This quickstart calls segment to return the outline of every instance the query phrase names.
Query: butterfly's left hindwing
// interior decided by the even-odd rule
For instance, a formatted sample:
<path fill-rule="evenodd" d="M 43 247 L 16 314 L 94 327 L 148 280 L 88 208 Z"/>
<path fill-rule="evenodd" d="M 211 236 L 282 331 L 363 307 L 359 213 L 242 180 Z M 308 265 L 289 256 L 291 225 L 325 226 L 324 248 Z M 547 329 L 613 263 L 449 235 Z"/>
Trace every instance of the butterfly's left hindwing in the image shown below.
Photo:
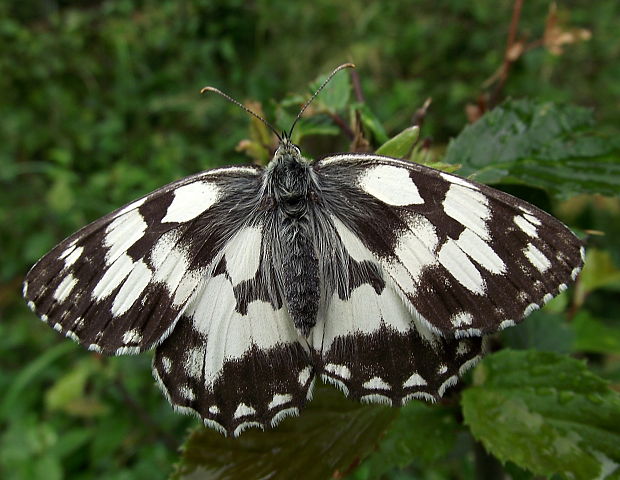
<path fill-rule="evenodd" d="M 491 333 L 516 323 L 565 289 L 575 279 L 583 264 L 583 246 L 573 233 L 558 220 L 528 203 L 492 188 L 416 164 L 380 156 L 360 154 L 345 154 L 323 159 L 314 165 L 324 208 L 338 218 L 338 233 L 346 249 L 358 256 L 374 258 L 416 318 L 430 330 L 445 336 L 475 336 Z"/>
<path fill-rule="evenodd" d="M 95 221 L 62 242 L 38 262 L 29 272 L 24 283 L 24 295 L 31 309 L 55 329 L 90 349 L 108 354 L 134 353 L 156 346 L 168 336 L 195 290 L 212 274 L 214 259 L 220 255 L 225 244 L 248 219 L 248 212 L 255 203 L 260 184 L 262 170 L 252 167 L 231 167 L 202 173 L 168 185 Z"/>

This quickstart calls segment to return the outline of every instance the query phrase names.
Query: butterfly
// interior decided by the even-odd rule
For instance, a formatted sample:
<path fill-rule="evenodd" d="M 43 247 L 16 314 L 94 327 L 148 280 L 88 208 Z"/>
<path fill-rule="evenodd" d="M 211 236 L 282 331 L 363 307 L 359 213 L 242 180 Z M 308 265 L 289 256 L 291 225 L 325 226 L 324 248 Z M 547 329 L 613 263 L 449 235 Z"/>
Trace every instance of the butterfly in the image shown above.
<path fill-rule="evenodd" d="M 580 240 L 558 220 L 525 201 L 476 182 L 407 161 L 368 153 L 342 153 L 314 161 L 305 160 L 288 133 L 279 134 L 266 122 L 279 138 L 279 145 L 268 166 L 235 166 L 213 169 L 173 182 L 99 219 L 68 237 L 41 259 L 27 275 L 22 290 L 29 307 L 47 324 L 90 350 L 108 355 L 134 354 L 155 348 L 152 372 L 174 409 L 198 415 L 206 425 L 233 437 L 250 427 L 272 427 L 288 416 L 297 415 L 311 397 L 316 377 L 333 384 L 348 396 L 359 401 L 400 406 L 415 398 L 434 402 L 483 356 L 485 336 L 514 325 L 568 287 L 581 270 L 585 251 Z M 351 65 L 346 63 L 334 71 L 301 110 L 297 118 L 336 72 Z"/>

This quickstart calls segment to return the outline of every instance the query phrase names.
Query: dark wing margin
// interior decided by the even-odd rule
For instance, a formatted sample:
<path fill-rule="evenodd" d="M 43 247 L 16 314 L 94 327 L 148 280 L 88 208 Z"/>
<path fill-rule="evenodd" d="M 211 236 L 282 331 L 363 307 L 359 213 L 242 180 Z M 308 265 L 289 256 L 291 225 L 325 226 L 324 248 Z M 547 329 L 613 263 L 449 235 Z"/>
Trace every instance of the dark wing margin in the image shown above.
<path fill-rule="evenodd" d="M 35 264 L 26 276 L 23 287 L 23 294 L 31 310 L 56 330 L 91 350 L 107 354 L 135 353 L 152 348 L 162 342 L 171 332 L 188 302 L 213 269 L 213 261 L 236 229 L 247 222 L 261 184 L 262 169 L 257 167 L 228 167 L 204 172 L 167 185 L 93 222 L 63 241 Z"/>
<path fill-rule="evenodd" d="M 313 166 L 325 208 L 334 214 L 342 224 L 340 234 L 345 244 L 377 259 L 401 297 L 419 316 L 421 322 L 442 335 L 461 337 L 488 334 L 513 325 L 566 289 L 575 279 L 583 265 L 584 251 L 582 242 L 560 221 L 529 203 L 487 186 L 410 162 L 370 154 L 342 154 L 315 162 Z"/>
<path fill-rule="evenodd" d="M 197 415 L 206 425 L 228 436 L 238 436 L 248 428 L 271 428 L 288 416 L 297 416 L 311 397 L 315 374 L 305 340 L 299 336 L 285 308 L 259 299 L 248 301 L 243 312 L 239 312 L 239 303 L 231 277 L 223 271 L 217 273 L 194 298 L 169 337 L 157 348 L 153 363 L 154 376 L 167 398 L 176 410 Z"/>
<path fill-rule="evenodd" d="M 462 338 L 444 337 L 428 328 L 417 313 L 402 301 L 394 285 L 361 283 L 345 299 L 336 291 L 327 305 L 325 311 L 312 331 L 310 339 L 317 371 L 323 380 L 336 386 L 351 398 L 364 402 L 401 406 L 414 399 L 418 399 L 433 402 L 443 397 L 447 389 L 457 383 L 458 378 L 482 358 L 484 347 L 484 339 L 480 337 Z"/>

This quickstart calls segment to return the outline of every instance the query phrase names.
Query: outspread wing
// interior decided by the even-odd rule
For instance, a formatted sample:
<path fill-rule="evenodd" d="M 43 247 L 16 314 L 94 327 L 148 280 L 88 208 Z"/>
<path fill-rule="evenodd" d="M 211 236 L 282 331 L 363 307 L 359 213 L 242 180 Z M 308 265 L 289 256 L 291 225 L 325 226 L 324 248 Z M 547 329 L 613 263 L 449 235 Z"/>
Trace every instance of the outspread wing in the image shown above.
<path fill-rule="evenodd" d="M 260 299 L 255 289 L 260 287 L 255 283 L 245 290 L 245 298 L 249 299 L 243 310 L 239 311 L 240 302 L 235 282 L 225 270 L 220 270 L 195 296 L 172 333 L 156 350 L 153 366 L 155 376 L 170 402 L 178 410 L 196 414 L 209 426 L 227 435 L 237 436 L 248 427 L 264 428 L 274 426 L 287 416 L 297 415 L 312 393 L 314 374 L 306 341 L 299 336 L 285 308 Z"/>
<path fill-rule="evenodd" d="M 321 300 L 317 322 L 306 339 L 295 328 L 284 301 L 279 217 L 259 202 L 264 170 L 257 167 L 232 167 L 210 171 L 170 184 L 90 224 L 58 245 L 31 269 L 23 286 L 29 307 L 55 329 L 92 350 L 108 354 L 136 353 L 157 346 L 152 371 L 174 408 L 197 414 L 206 424 L 234 437 L 249 427 L 271 427 L 287 416 L 297 414 L 311 395 L 316 373 L 360 401 L 401 405 L 414 398 L 436 401 L 483 354 L 484 335 L 514 324 L 561 291 L 577 276 L 583 261 L 583 247 L 577 238 L 559 221 L 531 205 L 497 190 L 422 166 L 375 155 L 346 154 L 325 159 L 312 165 L 318 188 L 312 223 L 321 279 Z"/>
<path fill-rule="evenodd" d="M 346 246 L 376 260 L 398 294 L 429 330 L 448 337 L 477 336 L 494 332 L 518 322 L 562 291 L 575 279 L 583 263 L 583 246 L 571 231 L 555 218 L 524 201 L 486 186 L 416 164 L 375 155 L 344 154 L 317 161 L 314 166 L 324 208 L 335 215 L 340 223 L 339 234 Z"/>
<path fill-rule="evenodd" d="M 373 288 L 369 283 L 364 283 L 352 291 L 350 298 L 343 299 L 335 292 L 319 322 L 312 331 L 311 341 L 314 351 L 317 371 L 324 380 L 337 386 L 349 397 L 366 402 L 401 406 L 413 399 L 422 399 L 433 402 L 443 396 L 447 388 L 455 384 L 460 376 L 481 358 L 484 340 L 480 337 L 457 339 L 443 337 L 430 330 L 420 321 L 419 316 L 408 308 L 393 288 L 387 284 L 381 289 Z"/>
<path fill-rule="evenodd" d="M 197 289 L 213 271 L 215 259 L 223 255 L 223 246 L 248 219 L 261 183 L 262 169 L 251 167 L 231 167 L 204 172 L 168 185 L 95 221 L 63 241 L 37 263 L 26 276 L 23 292 L 30 308 L 44 321 L 60 332 L 92 350 L 108 354 L 136 353 L 156 346 L 168 336 Z"/>

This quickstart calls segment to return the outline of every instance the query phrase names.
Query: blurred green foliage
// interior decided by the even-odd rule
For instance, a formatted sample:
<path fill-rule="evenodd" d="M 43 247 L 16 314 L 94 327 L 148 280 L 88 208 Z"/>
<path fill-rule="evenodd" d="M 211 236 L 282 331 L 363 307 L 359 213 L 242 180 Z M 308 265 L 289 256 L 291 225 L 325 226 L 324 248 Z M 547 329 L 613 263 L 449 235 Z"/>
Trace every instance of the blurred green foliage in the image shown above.
<path fill-rule="evenodd" d="M 388 2 L 357 0 L 341 2 L 118 0 L 114 1 L 8 0 L 0 3 L 0 398 L 0 479 L 164 479 L 173 471 L 196 478 L 221 478 L 241 465 L 256 473 L 292 461 L 301 452 L 263 457 L 262 469 L 253 469 L 248 452 L 310 442 L 306 448 L 318 476 L 405 479 L 473 479 L 499 459 L 513 478 L 532 478 L 533 474 L 561 473 L 551 457 L 537 457 L 515 444 L 513 435 L 531 434 L 531 446 L 545 437 L 526 431 L 522 421 L 534 416 L 548 437 L 586 459 L 570 471 L 578 478 L 617 477 L 614 436 L 582 434 L 593 414 L 579 419 L 580 439 L 544 411 L 559 402 L 558 412 L 572 422 L 572 402 L 588 384 L 609 415 L 618 415 L 616 390 L 620 389 L 620 203 L 618 199 L 618 129 L 620 118 L 620 45 L 616 37 L 620 6 L 615 0 L 560 2 L 553 26 L 548 19 L 549 2 L 524 2 L 517 38 L 524 51 L 512 64 L 502 90 L 492 81 L 503 62 L 513 0 Z M 363 99 L 350 85 L 347 73 L 339 74 L 296 129 L 295 138 L 310 157 L 361 147 L 376 149 L 400 132 L 405 134 L 383 150 L 452 171 L 457 168 L 534 203 L 560 217 L 588 241 L 588 258 L 578 284 L 525 322 L 492 339 L 494 348 L 509 347 L 514 351 L 491 355 L 459 388 L 440 406 L 413 404 L 399 411 L 353 404 L 321 389 L 305 417 L 285 421 L 274 433 L 249 432 L 236 444 L 199 428 L 188 438 L 182 458 L 178 451 L 195 419 L 174 414 L 149 375 L 149 356 L 104 358 L 79 348 L 36 320 L 20 299 L 20 283 L 29 266 L 57 242 L 86 223 L 139 196 L 187 174 L 220 165 L 269 159 L 270 135 L 243 112 L 218 97 L 198 95 L 201 86 L 214 85 L 242 101 L 249 100 L 280 128 L 286 128 L 321 76 L 343 61 L 355 61 Z M 533 364 L 549 365 L 574 377 L 576 384 L 567 390 L 557 375 L 529 375 Z M 467 122 L 507 96 L 526 100 L 509 100 L 466 129 Z M 551 392 L 527 392 L 535 378 L 542 378 Z M 554 26 L 576 41 L 565 44 L 554 43 Z M 421 126 L 419 142 L 405 130 L 415 122 Z M 316 429 L 325 414 L 331 428 Z M 480 455 L 480 442 L 496 457 Z M 517 378 L 518 387 L 504 383 L 503 377 Z M 588 369 L 568 355 L 588 359 Z M 587 30 L 592 38 L 575 34 L 576 28 Z M 337 434 L 349 428 L 350 442 Z M 421 109 L 427 98 L 433 98 L 429 109 Z M 552 111 L 541 122 L 535 116 Z M 315 428 L 310 439 L 304 428 Z M 211 457 L 208 448 L 224 456 Z"/>

